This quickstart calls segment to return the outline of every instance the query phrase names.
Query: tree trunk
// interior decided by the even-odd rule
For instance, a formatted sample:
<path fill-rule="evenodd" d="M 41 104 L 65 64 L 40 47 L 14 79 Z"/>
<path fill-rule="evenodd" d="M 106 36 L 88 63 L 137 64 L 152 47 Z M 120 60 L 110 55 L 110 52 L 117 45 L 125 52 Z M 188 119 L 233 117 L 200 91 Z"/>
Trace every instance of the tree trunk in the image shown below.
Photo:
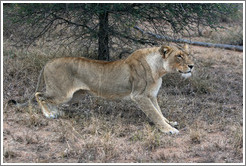
<path fill-rule="evenodd" d="M 98 41 L 98 47 L 99 45 L 98 52 L 98 59 L 101 60 L 107 60 L 108 62 L 109 58 L 109 50 L 108 43 L 109 39 L 108 30 L 108 12 L 106 11 L 102 11 L 104 12 L 99 13 L 99 24 Z"/>

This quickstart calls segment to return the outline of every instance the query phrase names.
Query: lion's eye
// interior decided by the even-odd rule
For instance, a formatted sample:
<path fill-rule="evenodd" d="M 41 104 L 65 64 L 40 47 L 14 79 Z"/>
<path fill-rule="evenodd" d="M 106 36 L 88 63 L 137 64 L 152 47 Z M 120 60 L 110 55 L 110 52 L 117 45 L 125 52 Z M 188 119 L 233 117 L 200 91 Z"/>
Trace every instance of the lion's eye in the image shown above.
<path fill-rule="evenodd" d="M 177 58 L 182 59 L 183 57 L 181 55 L 177 55 Z"/>

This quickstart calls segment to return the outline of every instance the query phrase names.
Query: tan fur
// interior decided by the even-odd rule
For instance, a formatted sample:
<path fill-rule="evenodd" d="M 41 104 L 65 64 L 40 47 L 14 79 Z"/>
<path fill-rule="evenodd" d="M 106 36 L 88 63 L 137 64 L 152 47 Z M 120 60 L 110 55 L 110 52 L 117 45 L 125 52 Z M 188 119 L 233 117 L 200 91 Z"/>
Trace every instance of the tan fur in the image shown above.
<path fill-rule="evenodd" d="M 60 114 L 56 107 L 56 105 L 70 101 L 75 93 L 79 91 L 84 92 L 88 92 L 101 97 L 114 99 L 119 98 L 130 99 L 136 102 L 140 108 L 158 127 L 162 132 L 175 134 L 179 132 L 169 124 L 170 122 L 163 116 L 156 97 L 162 82 L 162 76 L 168 72 L 190 73 L 193 65 L 192 61 L 188 55 L 187 48 L 180 49 L 163 45 L 164 46 L 150 48 L 140 49 L 131 54 L 127 59 L 110 62 L 99 61 L 76 57 L 70 57 L 58 58 L 48 62 L 44 68 L 44 78 L 46 86 L 46 93 L 37 92 L 35 95 L 38 102 L 42 109 L 45 116 L 51 118 L 55 118 Z"/>

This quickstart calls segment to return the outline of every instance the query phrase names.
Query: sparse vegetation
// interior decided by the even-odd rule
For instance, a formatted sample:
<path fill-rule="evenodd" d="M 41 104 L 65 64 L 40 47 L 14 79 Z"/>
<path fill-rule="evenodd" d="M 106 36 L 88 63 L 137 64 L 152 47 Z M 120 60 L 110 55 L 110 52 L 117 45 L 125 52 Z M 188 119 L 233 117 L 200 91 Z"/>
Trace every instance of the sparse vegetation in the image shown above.
<path fill-rule="evenodd" d="M 8 104 L 9 100 L 25 101 L 32 95 L 35 90 L 39 72 L 47 61 L 56 57 L 69 56 L 81 56 L 93 58 L 97 57 L 94 49 L 84 50 L 79 46 L 66 46 L 56 47 L 52 41 L 45 43 L 41 39 L 37 40 L 35 45 L 31 45 L 28 49 L 14 46 L 10 38 L 11 34 L 4 37 L 3 50 L 3 125 L 3 163 L 128 163 L 132 162 L 139 163 L 243 163 L 243 57 L 243 53 L 221 49 L 190 46 L 195 60 L 195 70 L 193 76 L 187 79 L 181 78 L 179 74 L 169 74 L 163 77 L 163 83 L 158 96 L 158 101 L 164 115 L 167 119 L 178 122 L 179 135 L 172 136 L 163 134 L 153 125 L 142 111 L 133 103 L 126 101 L 112 101 L 86 95 L 78 101 L 59 106 L 60 110 L 64 111 L 64 115 L 58 119 L 46 119 L 42 114 L 36 102 L 31 107 L 17 108 Z M 214 40 L 213 34 L 206 36 L 193 36 L 199 40 Z M 132 50 L 147 46 L 145 45 L 132 44 Z M 113 59 L 118 59 L 118 51 L 111 55 Z M 220 33 L 223 38 L 227 30 L 215 32 Z M 122 50 L 117 40 L 118 44 L 114 49 Z M 229 26 L 239 27 L 236 23 Z M 225 20 L 227 25 L 229 20 Z M 231 42 L 231 38 L 226 39 Z M 91 43 L 82 43 L 86 45 Z M 163 41 L 155 41 L 160 43 Z"/>

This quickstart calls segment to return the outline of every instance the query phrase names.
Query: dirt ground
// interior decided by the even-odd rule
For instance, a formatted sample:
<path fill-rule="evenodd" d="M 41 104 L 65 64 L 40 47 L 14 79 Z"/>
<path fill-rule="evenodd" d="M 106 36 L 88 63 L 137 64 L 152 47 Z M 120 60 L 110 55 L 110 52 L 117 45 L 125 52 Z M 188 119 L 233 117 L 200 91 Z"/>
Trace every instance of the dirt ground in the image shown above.
<path fill-rule="evenodd" d="M 17 108 L 7 103 L 11 99 L 24 102 L 34 91 L 39 71 L 43 64 L 54 57 L 33 52 L 21 55 L 22 53 L 9 49 L 5 44 L 3 62 L 3 90 L 3 159 L 3 163 L 243 163 L 243 53 L 221 49 L 190 46 L 195 60 L 195 70 L 193 76 L 188 79 L 181 78 L 178 74 L 169 74 L 163 77 L 163 83 L 158 96 L 159 104 L 165 117 L 170 120 L 179 122 L 178 127 L 180 135 L 166 135 L 158 131 L 155 127 L 134 103 L 126 101 L 111 101 L 87 95 L 78 102 L 58 107 L 66 113 L 58 119 L 45 119 L 36 103 L 31 106 L 23 108 Z"/>

